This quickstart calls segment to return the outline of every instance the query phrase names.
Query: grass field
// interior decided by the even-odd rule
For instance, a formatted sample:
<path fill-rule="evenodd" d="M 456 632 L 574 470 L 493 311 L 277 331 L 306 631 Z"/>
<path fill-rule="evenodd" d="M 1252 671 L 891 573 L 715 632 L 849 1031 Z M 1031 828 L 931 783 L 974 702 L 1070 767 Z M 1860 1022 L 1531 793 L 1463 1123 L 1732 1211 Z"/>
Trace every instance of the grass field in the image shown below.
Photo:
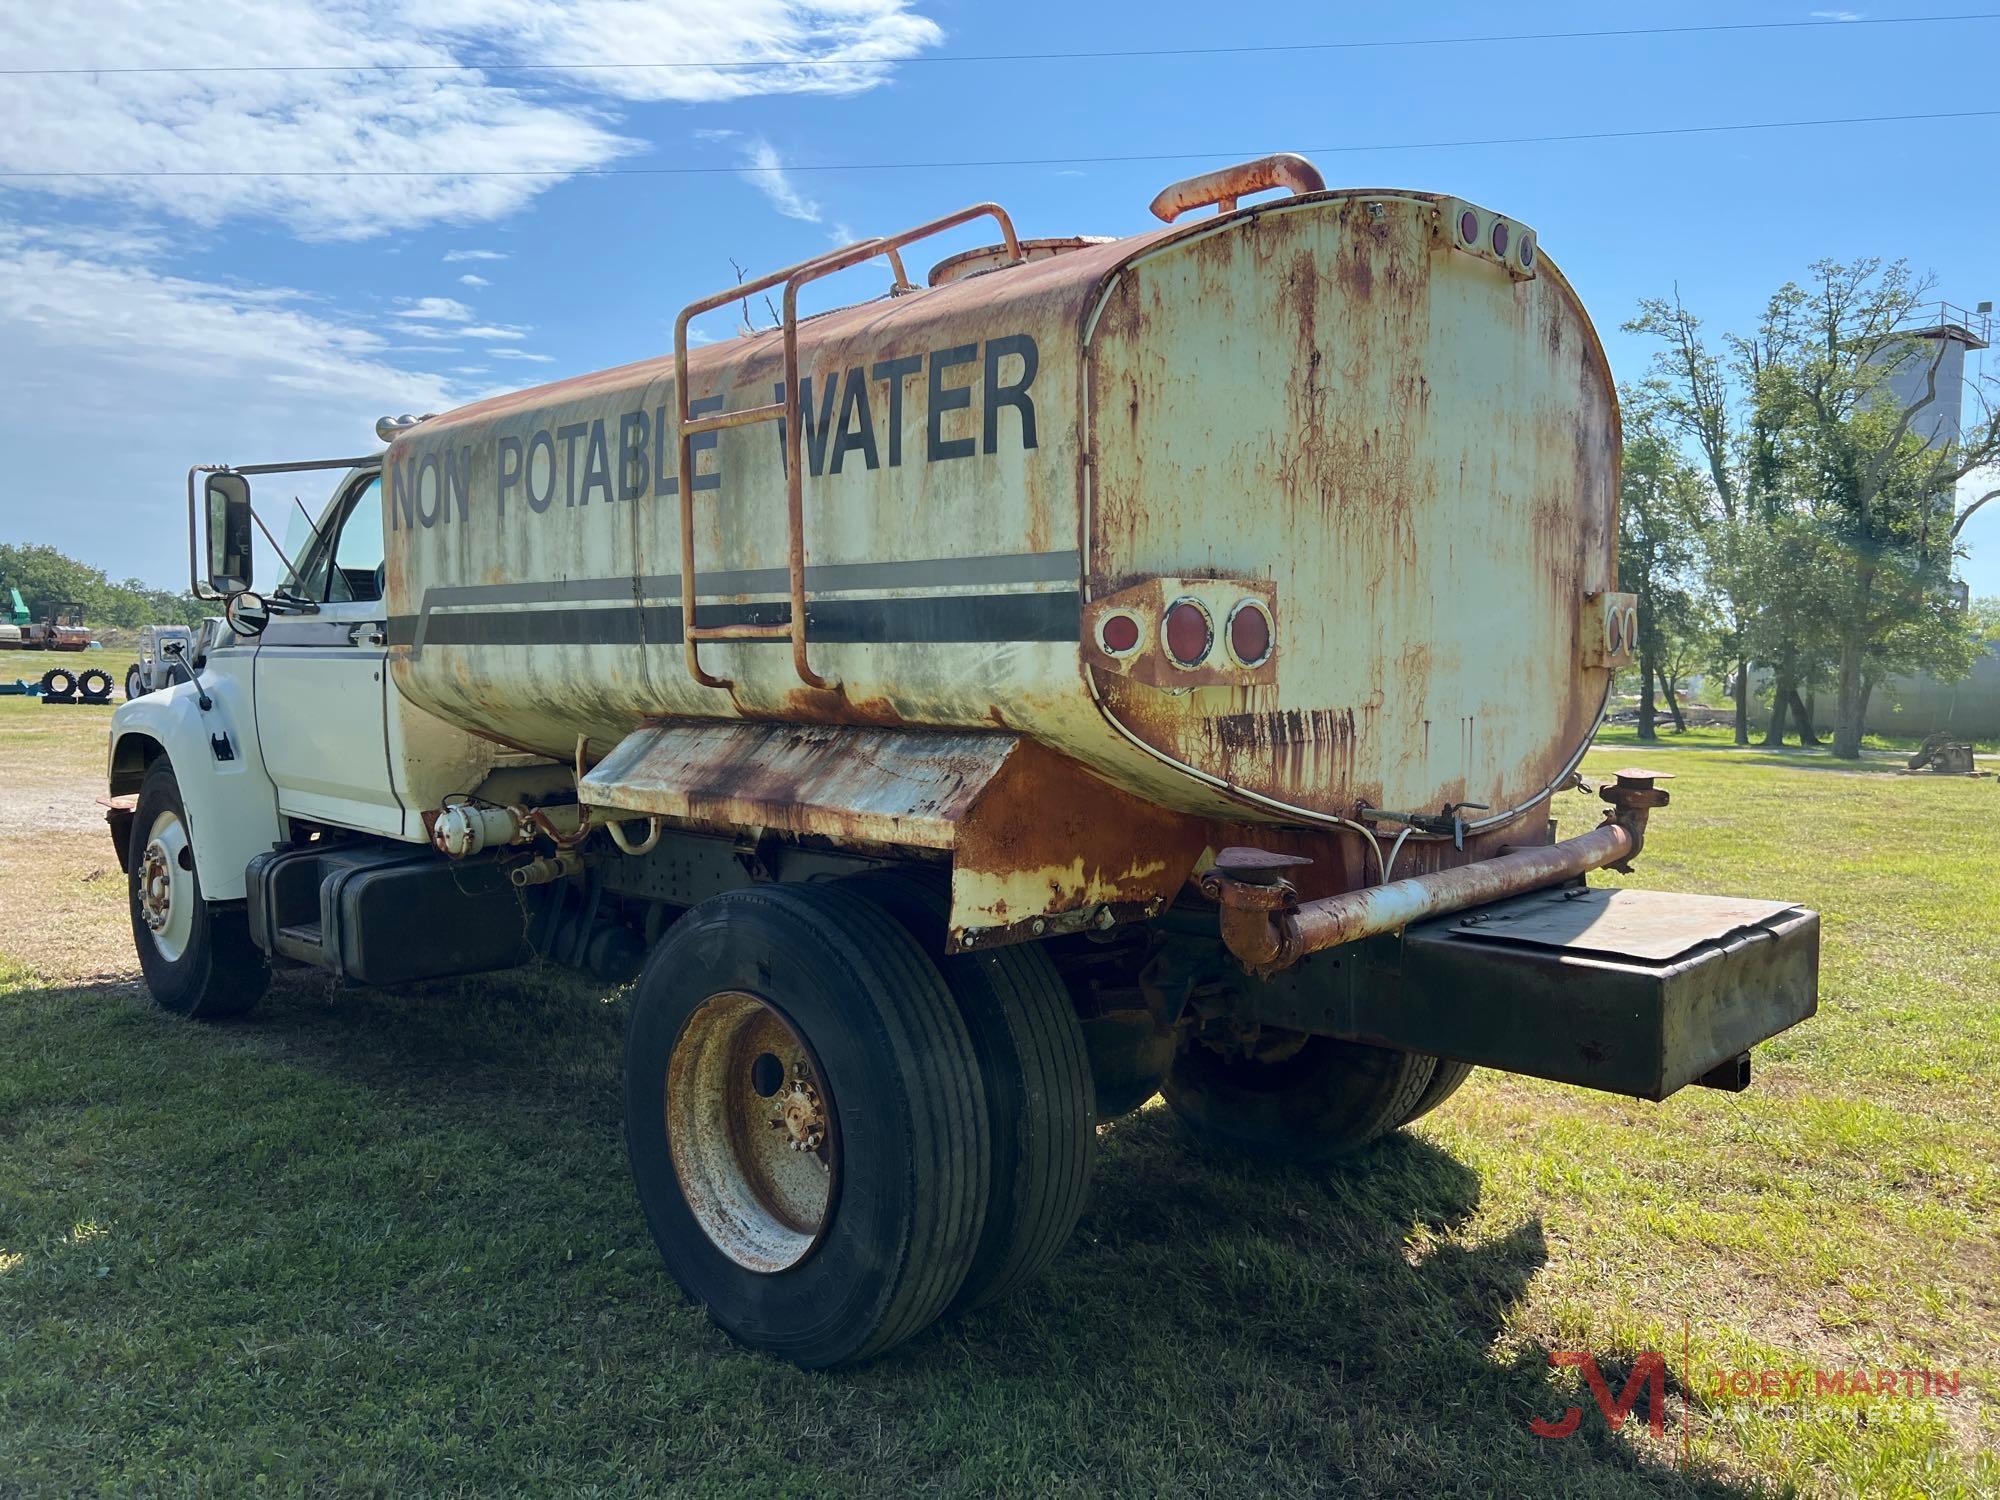
<path fill-rule="evenodd" d="M 1438 1114 L 1344 1170 L 1265 1170 L 1195 1153 L 1159 1104 L 1105 1128 L 1094 1199 L 1072 1245 L 1040 1286 L 859 1371 L 810 1375 L 738 1350 L 679 1298 L 642 1228 L 620 1155 L 617 1072 L 625 998 L 537 974 L 389 995 L 289 979 L 247 1023 L 207 1029 L 155 1013 L 135 984 L 118 873 L 86 807 L 101 766 L 104 713 L 0 701 L 0 762 L 85 816 L 64 824 L 33 795 L 0 821 L 0 1492 L 318 1490 L 892 1493 L 912 1490 L 1106 1493 L 1971 1494 L 2000 1492 L 2000 1013 L 2000 785 L 1728 749 L 1714 736 L 1593 751 L 1587 773 L 1643 760 L 1678 775 L 1634 884 L 1797 898 L 1826 918 L 1821 1014 L 1758 1052 L 1756 1084 L 1743 1096 L 1689 1090 L 1660 1107 L 1481 1073 Z M 1716 1371 L 1958 1371 L 1957 1394 L 1838 1396 L 1717 1397 Z M 1616 1390 L 1642 1353 L 1663 1351 L 1672 1370 L 1663 1440 L 1637 1416 L 1613 1436 L 1574 1370 L 1549 1368 L 1561 1350 L 1592 1350 Z M 1542 1440 L 1527 1423 L 1583 1408 L 1574 1438 Z M 1558 798 L 1566 833 L 1595 818 L 1586 797 Z"/>

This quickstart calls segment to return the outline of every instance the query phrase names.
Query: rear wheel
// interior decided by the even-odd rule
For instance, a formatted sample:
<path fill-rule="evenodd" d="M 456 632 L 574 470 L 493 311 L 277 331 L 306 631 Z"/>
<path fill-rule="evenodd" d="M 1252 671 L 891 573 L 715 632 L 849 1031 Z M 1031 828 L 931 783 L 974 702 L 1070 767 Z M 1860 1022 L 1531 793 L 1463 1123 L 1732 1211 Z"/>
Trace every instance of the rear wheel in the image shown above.
<path fill-rule="evenodd" d="M 1419 1107 L 1437 1066 L 1435 1057 L 1324 1037 L 1273 1032 L 1267 1027 L 1251 1054 L 1220 1050 L 1197 1038 L 1188 1042 L 1176 1057 L 1162 1092 L 1177 1115 L 1203 1142 L 1257 1155 L 1301 1161 L 1326 1161 L 1356 1152 L 1421 1112 Z"/>
<path fill-rule="evenodd" d="M 143 975 L 156 1002 L 167 1011 L 200 1019 L 218 1019 L 248 1012 L 267 988 L 269 971 L 265 956 L 250 940 L 245 914 L 237 910 L 218 910 L 204 899 L 194 861 L 191 831 L 171 763 L 162 756 L 147 771 L 136 806 L 127 861 L 129 902 L 134 939 Z"/>
<path fill-rule="evenodd" d="M 1407 1124 L 1427 1114 L 1448 1100 L 1462 1085 L 1473 1070 L 1473 1064 L 1439 1058 L 1429 1082 L 1411 1110 L 1400 1123 Z"/>
<path fill-rule="evenodd" d="M 1087 1198 L 1096 1144 L 1092 1077 L 1083 1037 L 1061 977 L 1042 948 L 1017 944 L 988 952 L 941 956 L 937 964 L 967 1026 L 984 1087 L 991 1151 L 987 1213 L 979 1249 L 949 1314 L 966 1312 L 1002 1298 L 1040 1274 L 1065 1244 Z M 942 954 L 948 930 L 949 894 L 943 885 L 918 871 L 884 868 L 841 883 L 884 907 L 930 954 Z"/>
<path fill-rule="evenodd" d="M 971 1042 L 950 993 L 922 949 L 881 908 L 849 891 L 780 885 L 732 892 L 699 905 L 676 922 L 637 982 L 625 1056 L 626 1134 L 634 1181 L 652 1234 L 672 1274 L 726 1332 L 745 1343 L 811 1368 L 870 1358 L 915 1334 L 935 1319 L 958 1293 L 980 1245 L 989 1167 L 985 1101 Z"/>

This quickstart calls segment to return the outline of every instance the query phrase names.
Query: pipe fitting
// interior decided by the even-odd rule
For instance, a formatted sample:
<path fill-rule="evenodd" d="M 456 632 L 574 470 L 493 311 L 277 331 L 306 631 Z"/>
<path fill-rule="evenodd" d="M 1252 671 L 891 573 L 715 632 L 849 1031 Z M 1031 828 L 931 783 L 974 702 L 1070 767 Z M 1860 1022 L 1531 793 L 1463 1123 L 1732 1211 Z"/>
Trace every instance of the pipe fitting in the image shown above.
<path fill-rule="evenodd" d="M 584 856 L 576 850 L 564 850 L 552 855 L 539 857 L 513 869 L 510 874 L 511 881 L 518 888 L 526 888 L 551 883 L 581 873 L 586 863 Z"/>
<path fill-rule="evenodd" d="M 1302 903 L 1282 872 L 1304 861 L 1255 849 L 1225 849 L 1201 880 L 1201 889 L 1221 906 L 1220 927 L 1225 946 L 1253 973 L 1263 975 L 1291 966 L 1307 955 L 1403 928 L 1412 922 L 1486 904 L 1568 881 L 1604 867 L 1627 870 L 1642 846 L 1650 810 L 1668 803 L 1668 794 L 1654 785 L 1667 774 L 1642 770 L 1621 771 L 1600 794 L 1609 805 L 1604 823 L 1589 833 L 1552 845 L 1518 850 L 1489 859 Z"/>

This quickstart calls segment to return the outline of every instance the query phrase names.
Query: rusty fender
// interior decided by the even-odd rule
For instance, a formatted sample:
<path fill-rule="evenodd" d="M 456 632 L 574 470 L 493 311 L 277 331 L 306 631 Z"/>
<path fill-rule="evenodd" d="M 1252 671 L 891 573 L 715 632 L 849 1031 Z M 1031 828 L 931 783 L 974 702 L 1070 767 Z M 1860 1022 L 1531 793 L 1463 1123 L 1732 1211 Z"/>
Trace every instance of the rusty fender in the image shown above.
<path fill-rule="evenodd" d="M 1289 967 L 1310 954 L 1396 930 L 1420 919 L 1455 912 L 1560 883 L 1606 867 L 1626 870 L 1643 846 L 1649 810 L 1667 803 L 1669 794 L 1653 785 L 1667 774 L 1634 769 L 1616 773 L 1614 784 L 1599 793 L 1611 805 L 1604 822 L 1589 833 L 1548 846 L 1516 850 L 1490 859 L 1302 903 L 1282 873 L 1303 861 L 1250 848 L 1225 849 L 1201 880 L 1202 891 L 1220 904 L 1220 932 L 1229 951 L 1254 972 L 1265 974 Z"/>

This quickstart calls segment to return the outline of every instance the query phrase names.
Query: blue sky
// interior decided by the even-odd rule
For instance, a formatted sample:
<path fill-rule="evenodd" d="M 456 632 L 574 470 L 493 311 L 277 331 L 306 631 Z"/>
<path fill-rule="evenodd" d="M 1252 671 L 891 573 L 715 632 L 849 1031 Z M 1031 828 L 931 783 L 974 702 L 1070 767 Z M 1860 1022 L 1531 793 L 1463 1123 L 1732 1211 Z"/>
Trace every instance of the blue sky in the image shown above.
<path fill-rule="evenodd" d="M 1618 329 L 1640 296 L 1679 291 L 1716 332 L 1750 324 L 1768 293 L 1820 255 L 1907 257 L 1965 306 L 2000 295 L 1994 165 L 2000 118 L 1417 150 L 1395 144 L 1989 108 L 1956 59 L 1993 54 L 2000 20 L 1311 51 L 1292 44 L 1949 14 L 1946 4 L 1815 12 L 1803 6 L 1092 6 L 923 0 L 150 0 L 0 0 L 0 67 L 245 65 L 242 73 L 0 77 L 0 170 L 547 169 L 545 177 L 169 177 L 0 181 L 0 539 L 52 542 L 121 576 L 185 582 L 185 466 L 370 451 L 374 418 L 641 358 L 668 349 L 678 306 L 733 279 L 730 259 L 759 270 L 990 196 L 1010 206 L 1023 234 L 1128 234 L 1150 226 L 1145 204 L 1162 183 L 1235 157 L 1284 148 L 1314 155 L 1331 183 L 1449 190 L 1532 224 L 1592 309 L 1621 380 L 1641 374 L 1648 350 Z M 723 61 L 776 55 L 843 59 L 840 66 L 520 73 L 513 61 Z M 1271 45 L 1282 50 L 1184 57 L 947 61 L 953 55 Z M 1973 592 L 2000 595 L 2000 501 L 1967 528 Z M 484 72 L 273 73 L 256 64 L 335 61 L 482 65 Z M 1157 161 L 857 170 L 851 165 L 1155 155 Z M 590 167 L 718 168 L 700 175 L 574 175 Z M 842 301 L 878 290 L 864 270 L 828 286 Z"/>

